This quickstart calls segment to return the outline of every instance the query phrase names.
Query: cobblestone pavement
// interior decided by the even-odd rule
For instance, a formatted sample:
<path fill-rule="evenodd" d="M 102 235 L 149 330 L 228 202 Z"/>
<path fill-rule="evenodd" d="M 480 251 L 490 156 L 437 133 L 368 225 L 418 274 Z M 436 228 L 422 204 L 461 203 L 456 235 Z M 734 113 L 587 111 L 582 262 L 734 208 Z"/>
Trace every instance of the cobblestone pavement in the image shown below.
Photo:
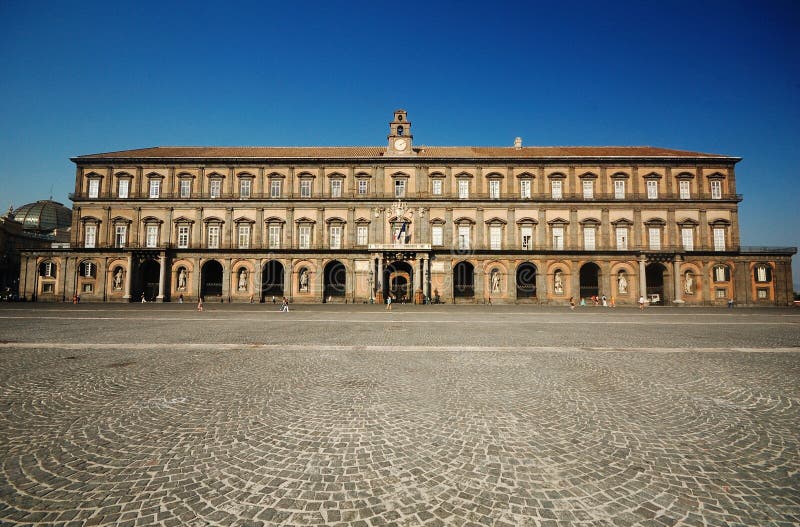
<path fill-rule="evenodd" d="M 378 306 L 300 306 L 283 315 L 269 306 L 211 306 L 201 314 L 186 305 L 30 306 L 0 305 L 0 525 L 304 525 L 693 526 L 800 526 L 800 312 L 791 310 L 587 309 L 573 313 L 564 309 L 511 306 L 400 306 L 390 314 Z"/>

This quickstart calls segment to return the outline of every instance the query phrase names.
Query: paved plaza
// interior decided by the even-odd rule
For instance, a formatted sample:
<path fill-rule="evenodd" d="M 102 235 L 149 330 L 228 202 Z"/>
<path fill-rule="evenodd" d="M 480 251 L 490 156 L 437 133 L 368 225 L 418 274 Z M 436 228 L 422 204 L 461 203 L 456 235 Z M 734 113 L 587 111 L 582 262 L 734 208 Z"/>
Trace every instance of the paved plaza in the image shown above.
<path fill-rule="evenodd" d="M 521 306 L 396 306 L 391 313 L 376 305 L 293 306 L 284 314 L 275 305 L 208 305 L 202 314 L 187 304 L 42 305 L 0 304 L 0 525 L 251 526 L 259 525 L 448 526 L 800 526 L 800 309 L 580 308 Z"/>

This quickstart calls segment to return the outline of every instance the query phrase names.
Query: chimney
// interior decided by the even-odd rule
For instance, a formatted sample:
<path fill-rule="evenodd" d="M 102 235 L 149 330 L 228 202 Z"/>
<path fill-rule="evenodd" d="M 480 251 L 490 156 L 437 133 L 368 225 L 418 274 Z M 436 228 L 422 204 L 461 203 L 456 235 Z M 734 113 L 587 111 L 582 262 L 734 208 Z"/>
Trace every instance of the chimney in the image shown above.
<path fill-rule="evenodd" d="M 522 138 L 520 137 L 516 137 L 514 141 L 514 148 L 517 149 L 521 149 L 522 147 Z"/>

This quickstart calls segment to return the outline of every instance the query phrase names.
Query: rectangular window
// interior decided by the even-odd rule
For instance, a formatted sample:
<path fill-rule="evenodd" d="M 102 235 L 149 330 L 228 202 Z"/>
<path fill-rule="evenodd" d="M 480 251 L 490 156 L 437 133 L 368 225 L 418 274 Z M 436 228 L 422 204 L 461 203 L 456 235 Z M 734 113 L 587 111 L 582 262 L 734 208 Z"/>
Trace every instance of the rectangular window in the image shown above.
<path fill-rule="evenodd" d="M 115 228 L 115 247 L 121 248 L 126 246 L 127 225 L 116 225 Z"/>
<path fill-rule="evenodd" d="M 757 291 L 757 298 L 760 299 L 767 299 L 768 297 L 768 290 L 765 288 L 758 288 Z"/>
<path fill-rule="evenodd" d="M 520 195 L 521 199 L 531 199 L 531 181 L 528 179 L 521 179 L 520 182 Z"/>
<path fill-rule="evenodd" d="M 281 225 L 270 225 L 268 232 L 268 244 L 270 249 L 276 249 L 280 248 L 281 229 Z"/>
<path fill-rule="evenodd" d="M 687 251 L 693 251 L 693 228 L 681 228 L 681 234 L 683 249 Z"/>
<path fill-rule="evenodd" d="M 726 233 L 724 228 L 714 228 L 713 231 L 714 247 L 715 251 L 726 251 L 726 242 L 725 235 Z"/>
<path fill-rule="evenodd" d="M 43 286 L 43 293 L 54 293 L 54 284 L 52 283 L 44 283 Z"/>
<path fill-rule="evenodd" d="M 310 245 L 311 235 L 311 227 L 306 225 L 307 226 L 299 226 L 299 249 L 309 249 L 311 244 Z"/>
<path fill-rule="evenodd" d="M 722 199 L 722 180 L 710 180 L 711 190 L 711 195 L 712 199 Z"/>
<path fill-rule="evenodd" d="M 368 227 L 365 225 L 358 225 L 357 228 L 357 244 L 362 246 L 368 244 Z"/>
<path fill-rule="evenodd" d="M 367 195 L 368 191 L 368 180 L 366 179 L 359 179 L 358 182 L 358 194 L 364 196 L 362 195 Z"/>
<path fill-rule="evenodd" d="M 439 246 L 443 245 L 443 227 L 440 225 L 433 225 L 432 228 L 432 245 Z"/>
<path fill-rule="evenodd" d="M 470 249 L 470 226 L 458 226 L 458 249 Z"/>
<path fill-rule="evenodd" d="M 583 198 L 586 199 L 593 199 L 593 190 L 594 186 L 592 180 L 585 180 L 582 182 Z"/>
<path fill-rule="evenodd" d="M 96 248 L 96 242 L 97 226 L 92 224 L 90 225 L 86 225 L 85 230 L 85 248 Z"/>
<path fill-rule="evenodd" d="M 440 179 L 434 179 L 432 182 L 432 194 L 435 195 L 441 195 L 442 193 L 442 180 Z"/>
<path fill-rule="evenodd" d="M 469 181 L 465 179 L 459 179 L 458 182 L 458 195 L 459 199 L 467 199 L 469 196 Z"/>
<path fill-rule="evenodd" d="M 690 199 L 690 180 L 679 180 L 679 195 L 680 199 L 686 200 Z"/>
<path fill-rule="evenodd" d="M 650 179 L 646 181 L 647 189 L 647 199 L 658 199 L 658 181 Z"/>
<path fill-rule="evenodd" d="M 179 197 L 185 199 L 191 197 L 191 183 L 192 183 L 190 179 L 182 178 L 179 182 Z"/>
<path fill-rule="evenodd" d="M 82 289 L 84 293 L 92 293 L 93 291 L 93 284 L 91 283 L 84 283 Z"/>
<path fill-rule="evenodd" d="M 240 198 L 251 198 L 252 179 L 240 179 Z"/>
<path fill-rule="evenodd" d="M 405 197 L 406 187 L 406 179 L 396 179 L 394 182 L 394 188 L 395 192 L 394 196 L 398 198 Z"/>
<path fill-rule="evenodd" d="M 178 225 L 178 248 L 189 248 L 189 225 Z"/>
<path fill-rule="evenodd" d="M 767 271 L 766 267 L 762 266 L 758 266 L 760 267 L 757 267 L 757 281 L 762 282 L 766 282 L 767 280 Z"/>
<path fill-rule="evenodd" d="M 249 248 L 250 244 L 250 231 L 251 229 L 249 224 L 240 224 L 238 227 L 238 248 L 243 249 Z"/>
<path fill-rule="evenodd" d="M 554 250 L 564 250 L 564 231 L 563 227 L 557 226 L 552 228 L 552 245 Z"/>
<path fill-rule="evenodd" d="M 212 198 L 219 198 L 221 195 L 221 180 L 217 179 L 210 180 L 209 195 Z"/>
<path fill-rule="evenodd" d="M 158 225 L 146 225 L 146 247 L 153 248 L 157 247 L 158 241 Z"/>
<path fill-rule="evenodd" d="M 628 250 L 628 229 L 624 227 L 617 227 L 615 233 L 616 231 L 616 242 L 617 250 Z"/>
<path fill-rule="evenodd" d="M 500 199 L 500 180 L 489 180 L 489 199 Z"/>
<path fill-rule="evenodd" d="M 551 180 L 551 195 L 552 199 L 563 199 L 562 184 L 562 180 Z"/>
<path fill-rule="evenodd" d="M 120 179 L 118 185 L 118 198 L 129 198 L 129 189 L 130 179 Z"/>
<path fill-rule="evenodd" d="M 217 225 L 210 225 L 208 228 L 208 248 L 215 249 L 219 248 L 220 240 L 220 227 Z"/>
<path fill-rule="evenodd" d="M 312 193 L 312 184 L 311 180 L 301 180 L 300 185 L 300 194 L 301 198 L 310 198 Z"/>
<path fill-rule="evenodd" d="M 522 250 L 532 250 L 533 246 L 533 228 L 529 226 L 523 226 L 521 229 L 521 246 Z"/>
<path fill-rule="evenodd" d="M 502 247 L 502 227 L 500 226 L 494 225 L 490 227 L 490 250 L 500 250 Z"/>
<path fill-rule="evenodd" d="M 584 226 L 584 250 L 595 250 L 595 228 L 592 226 Z"/>
<path fill-rule="evenodd" d="M 330 249 L 341 249 L 341 236 L 342 230 L 341 226 L 330 225 Z"/>
<path fill-rule="evenodd" d="M 715 290 L 717 300 L 718 299 L 723 299 L 727 297 L 727 290 L 722 288 L 719 288 Z"/>
<path fill-rule="evenodd" d="M 83 265 L 83 276 L 87 278 L 91 278 L 94 274 L 93 269 L 93 265 L 95 265 L 90 262 L 88 262 Z"/>
<path fill-rule="evenodd" d="M 655 228 L 651 227 L 648 231 L 649 237 L 649 246 L 650 250 L 661 250 L 661 243 L 660 236 L 661 232 L 660 228 Z"/>
<path fill-rule="evenodd" d="M 160 193 L 160 189 L 161 179 L 150 179 L 149 184 L 149 198 L 159 198 Z"/>
<path fill-rule="evenodd" d="M 44 263 L 44 277 L 53 278 L 54 276 L 54 267 L 53 263 L 48 261 Z"/>
<path fill-rule="evenodd" d="M 625 199 L 625 181 L 617 178 L 614 182 L 614 195 L 615 199 Z"/>
<path fill-rule="evenodd" d="M 90 179 L 88 183 L 88 198 L 97 198 L 99 195 L 99 187 L 100 181 L 97 179 Z"/>
<path fill-rule="evenodd" d="M 281 198 L 281 181 L 277 179 L 273 179 L 270 183 L 270 198 Z"/>
<path fill-rule="evenodd" d="M 332 179 L 330 182 L 330 194 L 332 198 L 337 198 L 341 197 L 342 189 L 342 179 Z"/>

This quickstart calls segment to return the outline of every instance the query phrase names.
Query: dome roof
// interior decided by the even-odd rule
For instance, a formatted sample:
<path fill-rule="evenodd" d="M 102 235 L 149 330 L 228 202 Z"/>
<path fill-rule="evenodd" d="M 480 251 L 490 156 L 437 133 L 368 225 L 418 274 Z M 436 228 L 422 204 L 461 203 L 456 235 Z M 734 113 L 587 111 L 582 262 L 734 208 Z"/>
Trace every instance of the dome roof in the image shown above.
<path fill-rule="evenodd" d="M 14 219 L 23 224 L 23 230 L 41 233 L 49 232 L 58 229 L 70 228 L 71 224 L 72 211 L 60 203 L 50 200 L 40 200 L 33 203 L 27 204 L 20 207 L 14 211 Z"/>

